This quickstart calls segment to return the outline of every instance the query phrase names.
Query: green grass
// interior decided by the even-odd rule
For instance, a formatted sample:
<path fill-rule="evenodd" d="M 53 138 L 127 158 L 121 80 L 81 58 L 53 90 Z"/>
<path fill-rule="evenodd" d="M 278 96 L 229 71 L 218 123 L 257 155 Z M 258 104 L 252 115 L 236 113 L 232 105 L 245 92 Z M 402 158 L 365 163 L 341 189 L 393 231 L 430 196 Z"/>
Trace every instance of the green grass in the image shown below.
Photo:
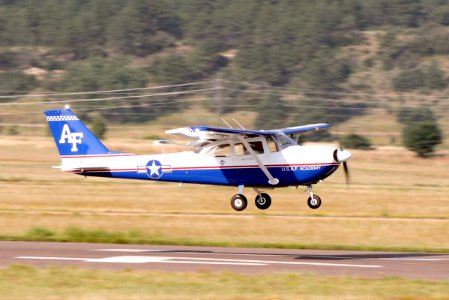
<path fill-rule="evenodd" d="M 240 241 L 213 240 L 201 239 L 181 238 L 173 236 L 157 234 L 146 234 L 138 230 L 132 230 L 121 232 L 117 232 L 102 230 L 88 230 L 71 227 L 61 231 L 56 231 L 42 227 L 32 227 L 22 235 L 0 235 L 0 240 L 21 241 L 39 241 L 72 242 L 104 243 L 123 244 L 141 244 L 154 245 L 197 246 L 236 247 L 265 248 L 292 249 L 348 250 L 371 251 L 410 252 L 445 253 L 449 253 L 449 248 L 416 247 L 404 246 L 373 245 L 359 245 L 328 243 L 298 243 L 276 242 Z"/>
<path fill-rule="evenodd" d="M 81 269 L 70 267 L 58 267 L 36 268 L 25 265 L 13 265 L 0 270 L 0 294 L 3 299 L 305 299 L 445 299 L 449 293 L 449 281 L 430 281 L 403 279 L 395 277 L 387 277 L 372 279 L 345 276 L 339 277 L 285 273 L 247 275 L 228 273 L 211 273 L 207 272 L 175 273 L 140 271 L 129 269 L 114 271 Z"/>

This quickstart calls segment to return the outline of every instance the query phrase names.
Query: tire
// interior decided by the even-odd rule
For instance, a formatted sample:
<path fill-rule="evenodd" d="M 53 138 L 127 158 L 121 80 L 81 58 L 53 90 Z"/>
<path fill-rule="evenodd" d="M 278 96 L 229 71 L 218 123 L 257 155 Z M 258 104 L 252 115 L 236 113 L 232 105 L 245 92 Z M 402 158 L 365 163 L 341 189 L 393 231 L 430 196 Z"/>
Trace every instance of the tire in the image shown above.
<path fill-rule="evenodd" d="M 321 203 L 322 202 L 320 197 L 318 195 L 314 195 L 313 199 L 310 197 L 308 198 L 307 203 L 309 207 L 309 208 L 314 209 L 318 209 L 320 207 Z"/>
<path fill-rule="evenodd" d="M 271 205 L 271 198 L 268 194 L 264 193 L 259 194 L 261 195 L 258 194 L 255 199 L 255 204 L 257 208 L 263 210 L 268 209 Z"/>
<path fill-rule="evenodd" d="M 247 199 L 244 195 L 240 194 L 235 194 L 231 199 L 231 205 L 234 210 L 238 211 L 242 211 L 247 207 L 248 201 L 247 203 Z"/>

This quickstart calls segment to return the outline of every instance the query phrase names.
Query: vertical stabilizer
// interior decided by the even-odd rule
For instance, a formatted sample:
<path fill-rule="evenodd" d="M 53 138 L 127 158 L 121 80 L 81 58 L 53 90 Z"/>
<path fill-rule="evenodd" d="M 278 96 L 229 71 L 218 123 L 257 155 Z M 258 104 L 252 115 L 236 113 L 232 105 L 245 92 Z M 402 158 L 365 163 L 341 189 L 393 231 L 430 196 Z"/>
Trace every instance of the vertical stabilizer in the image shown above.
<path fill-rule="evenodd" d="M 99 140 L 71 110 L 67 105 L 65 109 L 49 110 L 44 112 L 52 134 L 61 157 L 89 155 L 105 155 L 110 153 L 109 149 Z"/>

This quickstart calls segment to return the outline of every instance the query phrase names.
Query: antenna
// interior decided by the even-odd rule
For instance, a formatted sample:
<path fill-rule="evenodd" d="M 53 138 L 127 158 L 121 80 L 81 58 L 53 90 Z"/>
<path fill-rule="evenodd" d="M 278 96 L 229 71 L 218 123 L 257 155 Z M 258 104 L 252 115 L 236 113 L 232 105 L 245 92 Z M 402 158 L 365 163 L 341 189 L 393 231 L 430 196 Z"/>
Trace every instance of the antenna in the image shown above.
<path fill-rule="evenodd" d="M 233 129 L 233 128 L 230 124 L 225 121 L 223 117 L 219 118 L 230 128 Z"/>
<path fill-rule="evenodd" d="M 231 119 L 242 129 L 245 130 L 245 128 L 234 118 Z"/>

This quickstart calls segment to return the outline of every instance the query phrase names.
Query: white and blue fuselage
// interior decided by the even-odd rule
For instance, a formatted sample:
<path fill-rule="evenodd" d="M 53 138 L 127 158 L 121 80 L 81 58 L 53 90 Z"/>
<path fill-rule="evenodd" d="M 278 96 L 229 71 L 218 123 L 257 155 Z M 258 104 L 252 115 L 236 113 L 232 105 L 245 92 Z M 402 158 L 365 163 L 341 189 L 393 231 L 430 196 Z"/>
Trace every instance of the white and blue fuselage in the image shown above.
<path fill-rule="evenodd" d="M 170 154 L 152 155 L 139 155 L 123 153 L 100 155 L 62 156 L 61 170 L 89 176 L 150 180 L 190 183 L 237 186 L 244 185 L 250 187 L 271 187 L 266 176 L 259 166 L 258 162 L 250 155 L 215 156 L 191 151 L 187 151 Z M 306 185 L 312 184 L 324 179 L 333 173 L 338 168 L 339 163 L 334 161 L 333 154 L 336 148 L 323 146 L 291 146 L 283 150 L 260 154 L 256 154 L 269 171 L 279 182 L 275 187 Z"/>
<path fill-rule="evenodd" d="M 239 211 L 245 209 L 247 201 L 243 193 L 243 187 L 252 187 L 257 191 L 256 204 L 261 210 L 270 207 L 271 199 L 268 194 L 260 192 L 260 189 L 303 185 L 308 186 L 310 193 L 308 203 L 311 208 L 318 208 L 321 202 L 318 196 L 313 194 L 312 185 L 328 177 L 343 163 L 348 176 L 346 161 L 352 156 L 348 151 L 329 146 L 299 146 L 291 138 L 300 133 L 319 130 L 329 127 L 329 124 L 315 124 L 265 131 L 197 126 L 170 130 L 166 133 L 179 134 L 195 140 L 191 143 L 195 150 L 159 155 L 141 155 L 111 151 L 86 127 L 68 107 L 63 109 L 49 110 L 44 112 L 61 158 L 60 170 L 86 176 L 133 179 L 232 186 L 239 186 L 239 192 L 231 200 L 233 208 Z"/>

